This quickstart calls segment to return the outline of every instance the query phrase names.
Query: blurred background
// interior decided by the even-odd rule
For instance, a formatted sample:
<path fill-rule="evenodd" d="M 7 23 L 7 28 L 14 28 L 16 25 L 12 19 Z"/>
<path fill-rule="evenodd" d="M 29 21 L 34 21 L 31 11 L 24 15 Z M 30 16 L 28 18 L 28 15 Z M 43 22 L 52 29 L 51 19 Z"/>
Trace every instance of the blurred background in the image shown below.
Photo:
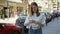
<path fill-rule="evenodd" d="M 19 12 L 23 12 L 21 13 L 26 14 L 29 8 L 31 2 L 37 2 L 39 7 L 40 10 L 41 8 L 41 11 L 48 12 L 53 13 L 51 12 L 58 11 L 60 10 L 60 0 L 0 0 L 0 14 L 2 12 L 1 9 L 2 11 L 4 7 L 6 9 L 7 7 L 7 12 L 6 13 L 10 14 L 6 16 L 11 17 L 13 17 Z M 12 15 L 13 15 L 14 16 L 12 16 Z"/>
<path fill-rule="evenodd" d="M 0 23 L 11 23 L 12 24 L 21 26 L 24 30 L 25 29 L 24 31 L 28 33 L 28 31 L 25 26 L 25 28 L 22 27 L 24 27 L 23 23 L 24 25 L 25 19 L 27 15 L 30 10 L 30 5 L 32 2 L 36 2 L 38 5 L 39 10 L 40 12 L 45 14 L 46 18 L 46 25 L 49 25 L 45 27 L 41 30 L 43 30 L 43 34 L 59 34 L 60 32 L 60 0 L 0 0 Z M 47 24 L 48 23 L 50 24 Z"/>
<path fill-rule="evenodd" d="M 10 21 L 12 23 L 12 22 L 14 23 L 19 16 L 20 18 L 26 17 L 29 11 L 31 2 L 36 2 L 38 4 L 39 7 L 39 11 L 43 13 L 47 13 L 47 14 L 50 14 L 56 16 L 56 14 L 59 14 L 60 15 L 60 0 L 0 0 L 0 20 L 1 20 L 1 22 L 9 22 Z M 12 20 L 12 19 L 14 19 Z M 50 16 L 49 17 L 50 17 Z M 9 20 L 9 21 L 8 20 Z"/>

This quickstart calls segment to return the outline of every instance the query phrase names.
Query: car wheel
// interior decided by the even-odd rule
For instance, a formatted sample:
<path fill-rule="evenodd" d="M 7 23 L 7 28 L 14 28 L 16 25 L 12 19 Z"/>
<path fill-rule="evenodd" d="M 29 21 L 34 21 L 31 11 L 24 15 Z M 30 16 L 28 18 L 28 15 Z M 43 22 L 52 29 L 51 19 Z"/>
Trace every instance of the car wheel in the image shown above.
<path fill-rule="evenodd" d="M 20 34 L 20 32 L 18 31 L 14 31 L 13 34 Z"/>

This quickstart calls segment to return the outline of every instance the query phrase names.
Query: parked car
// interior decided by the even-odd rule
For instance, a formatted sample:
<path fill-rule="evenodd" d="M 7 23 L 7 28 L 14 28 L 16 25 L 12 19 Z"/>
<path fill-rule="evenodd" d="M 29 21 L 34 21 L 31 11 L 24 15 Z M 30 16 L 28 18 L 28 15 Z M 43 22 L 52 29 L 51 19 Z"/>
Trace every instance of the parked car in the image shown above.
<path fill-rule="evenodd" d="M 53 12 L 52 15 L 52 19 L 60 17 L 60 12 Z"/>
<path fill-rule="evenodd" d="M 0 23 L 0 34 L 22 34 L 22 30 L 19 26 L 8 23 Z"/>
<path fill-rule="evenodd" d="M 17 18 L 16 23 L 18 25 L 22 28 L 22 33 L 23 33 L 26 34 L 24 33 L 28 34 L 28 29 L 27 29 L 25 25 L 24 27 L 24 24 L 26 17 L 20 18 L 21 17 Z"/>

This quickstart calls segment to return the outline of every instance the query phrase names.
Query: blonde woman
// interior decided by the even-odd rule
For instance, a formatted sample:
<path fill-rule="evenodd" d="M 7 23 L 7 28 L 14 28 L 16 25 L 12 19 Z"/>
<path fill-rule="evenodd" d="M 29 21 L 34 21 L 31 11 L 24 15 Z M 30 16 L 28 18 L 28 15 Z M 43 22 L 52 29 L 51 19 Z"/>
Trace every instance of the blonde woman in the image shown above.
<path fill-rule="evenodd" d="M 45 24 L 45 20 L 46 18 L 44 14 L 40 13 L 39 8 L 38 10 L 38 6 L 36 2 L 32 2 L 31 5 L 31 9 L 30 7 L 31 10 L 26 18 L 24 25 L 24 27 L 25 25 L 27 29 L 28 27 L 28 34 L 42 34 L 42 28 Z"/>

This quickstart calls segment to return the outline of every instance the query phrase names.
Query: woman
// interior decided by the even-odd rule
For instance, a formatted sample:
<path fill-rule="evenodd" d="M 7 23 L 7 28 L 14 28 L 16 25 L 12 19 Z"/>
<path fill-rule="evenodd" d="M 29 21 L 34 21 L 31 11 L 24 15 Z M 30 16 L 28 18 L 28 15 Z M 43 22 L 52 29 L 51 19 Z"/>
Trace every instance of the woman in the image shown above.
<path fill-rule="evenodd" d="M 40 13 L 39 12 L 38 6 L 37 3 L 33 2 L 31 4 L 31 10 L 26 18 L 26 20 L 24 24 L 28 29 L 28 34 L 42 34 L 42 29 L 40 29 L 44 26 L 46 17 L 45 16 L 44 14 Z"/>

